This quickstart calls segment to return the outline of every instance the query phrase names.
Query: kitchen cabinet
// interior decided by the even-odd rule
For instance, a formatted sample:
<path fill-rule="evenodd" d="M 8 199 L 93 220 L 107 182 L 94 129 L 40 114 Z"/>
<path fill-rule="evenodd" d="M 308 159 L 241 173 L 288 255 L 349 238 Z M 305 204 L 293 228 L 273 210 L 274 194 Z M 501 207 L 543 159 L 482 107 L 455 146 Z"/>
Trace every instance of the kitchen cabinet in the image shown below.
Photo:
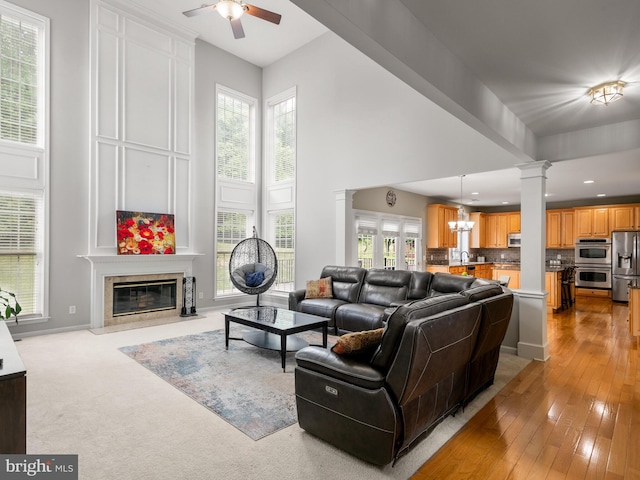
<path fill-rule="evenodd" d="M 609 214 L 609 207 L 580 207 L 574 209 L 575 221 L 575 232 L 576 238 L 589 237 L 610 237 Z"/>
<path fill-rule="evenodd" d="M 640 336 L 640 288 L 636 287 L 629 288 L 629 324 L 630 332 L 632 336 Z"/>
<path fill-rule="evenodd" d="M 458 212 L 457 208 L 439 204 L 432 204 L 427 206 L 427 248 L 453 248 L 457 247 L 457 233 L 451 233 L 448 222 L 453 221 L 457 221 Z"/>
<path fill-rule="evenodd" d="M 447 265 L 428 265 L 426 269 L 427 272 L 434 273 L 439 273 L 437 272 L 444 273 L 449 273 L 449 266 Z"/>
<path fill-rule="evenodd" d="M 618 230 L 631 230 L 640 229 L 640 205 L 636 204 L 631 204 L 627 205 L 618 205 L 610 207 L 610 211 L 611 231 Z"/>
<path fill-rule="evenodd" d="M 508 218 L 507 214 L 486 214 L 486 231 L 485 240 L 487 248 L 507 248 L 507 240 Z"/>
<path fill-rule="evenodd" d="M 469 220 L 474 222 L 474 226 L 470 233 L 469 240 L 469 248 L 486 248 L 486 214 L 479 212 L 473 212 L 469 214 Z"/>
<path fill-rule="evenodd" d="M 547 308 L 554 311 L 560 309 L 562 305 L 562 272 L 560 269 L 559 271 L 545 272 L 545 289 L 548 293 L 547 300 Z"/>
<path fill-rule="evenodd" d="M 491 279 L 493 278 L 493 264 L 476 264 L 474 275 L 476 278 Z"/>
<path fill-rule="evenodd" d="M 508 288 L 513 289 L 520 289 L 520 270 L 514 270 L 499 268 L 493 268 L 493 280 L 499 280 L 500 276 L 506 275 L 510 277 L 510 282 L 509 280 Z"/>
<path fill-rule="evenodd" d="M 519 233 L 521 230 L 521 216 L 520 212 L 507 213 L 507 233 Z"/>
<path fill-rule="evenodd" d="M 575 243 L 574 226 L 574 211 L 571 209 L 562 209 L 558 210 L 548 210 L 546 214 L 547 231 L 546 232 L 546 248 L 574 248 Z"/>

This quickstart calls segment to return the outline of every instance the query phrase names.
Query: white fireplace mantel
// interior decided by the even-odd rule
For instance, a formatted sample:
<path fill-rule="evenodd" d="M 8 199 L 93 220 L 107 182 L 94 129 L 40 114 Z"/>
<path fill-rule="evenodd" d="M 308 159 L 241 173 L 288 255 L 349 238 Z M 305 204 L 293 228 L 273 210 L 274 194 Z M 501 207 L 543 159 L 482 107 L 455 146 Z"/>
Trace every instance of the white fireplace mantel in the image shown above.
<path fill-rule="evenodd" d="M 192 276 L 193 264 L 194 259 L 205 254 L 178 254 L 170 255 L 77 255 L 91 262 L 91 328 L 100 328 L 104 326 L 104 277 L 169 273 L 181 273 L 185 276 Z"/>

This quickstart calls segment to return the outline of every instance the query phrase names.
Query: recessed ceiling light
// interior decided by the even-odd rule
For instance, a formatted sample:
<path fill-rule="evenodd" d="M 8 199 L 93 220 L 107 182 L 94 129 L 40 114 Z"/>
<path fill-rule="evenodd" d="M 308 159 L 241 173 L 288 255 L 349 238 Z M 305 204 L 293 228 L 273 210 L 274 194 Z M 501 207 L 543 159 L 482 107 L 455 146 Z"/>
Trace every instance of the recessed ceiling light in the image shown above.
<path fill-rule="evenodd" d="M 601 194 L 597 194 L 597 197 L 604 197 L 607 195 L 604 193 L 599 193 Z"/>
<path fill-rule="evenodd" d="M 471 195 L 479 195 L 479 192 L 472 192 Z"/>
<path fill-rule="evenodd" d="M 594 180 L 586 180 L 582 183 L 587 184 L 591 184 L 595 183 Z"/>
<path fill-rule="evenodd" d="M 505 205 L 508 204 L 510 203 L 507 201 L 504 201 L 501 203 Z"/>

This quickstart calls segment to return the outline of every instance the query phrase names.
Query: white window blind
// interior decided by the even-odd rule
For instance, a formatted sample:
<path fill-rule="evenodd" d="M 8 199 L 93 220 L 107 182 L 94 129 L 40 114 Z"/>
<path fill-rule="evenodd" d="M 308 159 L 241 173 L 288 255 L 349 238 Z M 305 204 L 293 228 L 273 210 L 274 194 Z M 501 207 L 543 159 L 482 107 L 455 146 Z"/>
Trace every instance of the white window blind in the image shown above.
<path fill-rule="evenodd" d="M 42 28 L 34 22 L 30 22 L 7 13 L 0 8 L 0 139 L 29 144 L 39 144 L 40 109 L 39 104 L 39 88 L 41 73 L 41 48 Z"/>
<path fill-rule="evenodd" d="M 293 180 L 295 176 L 295 162 L 296 154 L 295 150 L 296 128 L 296 97 L 291 97 L 273 105 L 273 148 L 274 164 L 272 181 L 276 182 Z"/>
<path fill-rule="evenodd" d="M 281 211 L 270 215 L 270 218 L 274 232 L 274 250 L 278 259 L 278 273 L 274 289 L 281 291 L 289 291 L 293 290 L 294 283 L 295 237 L 295 227 L 293 211 Z"/>
<path fill-rule="evenodd" d="M 376 218 L 361 217 L 357 217 L 357 233 L 365 235 L 377 235 L 378 231 L 378 222 Z"/>
<path fill-rule="evenodd" d="M 227 91 L 223 91 L 219 88 L 217 96 L 217 109 L 216 132 L 217 174 L 219 178 L 249 182 L 254 182 L 253 127 L 253 101 L 242 98 Z"/>
<path fill-rule="evenodd" d="M 420 238 L 421 236 L 421 226 L 419 223 L 407 222 L 405 220 L 404 227 L 404 236 L 407 238 Z"/>
<path fill-rule="evenodd" d="M 233 250 L 238 243 L 251 235 L 249 230 L 250 226 L 253 222 L 253 214 L 248 212 L 217 211 L 216 234 L 216 294 L 227 294 L 231 293 L 235 290 L 229 278 L 229 261 Z"/>
<path fill-rule="evenodd" d="M 14 293 L 22 308 L 21 316 L 32 314 L 41 314 L 40 308 L 41 280 L 39 273 L 39 267 L 43 254 L 42 236 L 41 225 L 39 220 L 42 216 L 42 197 L 34 194 L 0 193 L 0 288 Z"/>
<path fill-rule="evenodd" d="M 400 231 L 400 226 L 399 222 L 387 220 L 383 220 L 382 225 L 383 235 L 389 237 L 398 236 Z"/>

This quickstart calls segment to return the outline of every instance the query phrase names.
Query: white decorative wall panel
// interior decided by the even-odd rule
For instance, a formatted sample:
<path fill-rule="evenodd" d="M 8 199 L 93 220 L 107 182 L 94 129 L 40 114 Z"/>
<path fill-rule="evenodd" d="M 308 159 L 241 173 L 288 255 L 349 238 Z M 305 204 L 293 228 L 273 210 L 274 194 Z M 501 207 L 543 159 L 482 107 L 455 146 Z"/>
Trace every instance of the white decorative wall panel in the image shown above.
<path fill-rule="evenodd" d="M 167 55 L 171 55 L 172 51 L 172 36 L 156 29 L 150 28 L 134 20 L 127 16 L 124 16 L 124 32 L 128 40 L 129 39 L 134 40 L 149 47 L 160 50 Z"/>
<path fill-rule="evenodd" d="M 16 179 L 34 180 L 38 181 L 39 160 L 40 156 L 34 153 L 34 156 L 29 155 L 19 154 L 11 151 L 11 149 L 2 149 L 0 152 L 0 170 L 3 176 L 12 177 Z"/>
<path fill-rule="evenodd" d="M 99 142 L 97 146 L 97 167 L 95 187 L 98 203 L 102 208 L 95 212 L 97 219 L 97 246 L 107 248 L 114 245 L 116 239 L 115 232 L 115 210 L 118 209 L 117 196 L 117 176 L 118 148 L 116 145 Z"/>
<path fill-rule="evenodd" d="M 269 187 L 268 192 L 268 204 L 267 209 L 278 208 L 294 208 L 294 202 L 293 185 L 280 186 L 282 187 L 273 186 Z"/>
<path fill-rule="evenodd" d="M 168 194 L 170 190 L 169 171 L 169 156 L 133 149 L 126 147 L 124 157 L 124 166 L 123 170 L 124 182 L 123 210 L 128 210 L 161 213 L 171 213 L 169 206 L 170 198 Z"/>
<path fill-rule="evenodd" d="M 144 14 L 138 16 L 135 5 L 115 0 L 92 0 L 92 97 L 93 146 L 92 150 L 91 241 L 89 255 L 116 255 L 115 213 L 117 209 L 176 214 L 176 247 L 183 252 L 191 250 L 190 226 L 191 198 L 191 144 L 193 105 L 194 37 L 177 29 L 175 25 L 166 25 L 160 17 Z"/>
<path fill-rule="evenodd" d="M 118 135 L 118 38 L 116 34 L 105 30 L 99 30 L 97 40 L 98 44 L 97 67 L 97 82 L 99 95 L 96 100 L 97 104 L 97 133 L 99 136 L 116 139 Z"/>
<path fill-rule="evenodd" d="M 190 223 L 190 201 L 188 188 L 177 189 L 175 196 L 175 216 L 176 246 L 179 248 L 183 247 L 186 248 L 190 245 L 190 233 L 189 229 Z M 175 158 L 175 182 L 176 186 L 183 185 L 188 185 L 191 172 L 191 163 L 188 159 L 180 158 Z"/>
<path fill-rule="evenodd" d="M 235 185 L 221 184 L 218 189 L 219 195 L 219 205 L 223 208 L 251 208 L 255 202 L 254 197 L 255 193 L 255 189 L 253 185 Z"/>
<path fill-rule="evenodd" d="M 192 94 L 191 88 L 192 82 L 192 68 L 187 64 L 180 62 L 176 62 L 175 81 L 175 94 L 176 104 L 174 124 L 175 138 L 175 151 L 185 154 L 190 154 L 191 122 L 192 115 L 190 102 L 188 101 Z"/>
<path fill-rule="evenodd" d="M 125 58 L 124 67 L 124 127 L 125 131 L 124 140 L 142 145 L 165 149 L 170 149 L 171 74 L 171 59 L 157 51 L 148 47 L 125 40 L 124 53 Z"/>

